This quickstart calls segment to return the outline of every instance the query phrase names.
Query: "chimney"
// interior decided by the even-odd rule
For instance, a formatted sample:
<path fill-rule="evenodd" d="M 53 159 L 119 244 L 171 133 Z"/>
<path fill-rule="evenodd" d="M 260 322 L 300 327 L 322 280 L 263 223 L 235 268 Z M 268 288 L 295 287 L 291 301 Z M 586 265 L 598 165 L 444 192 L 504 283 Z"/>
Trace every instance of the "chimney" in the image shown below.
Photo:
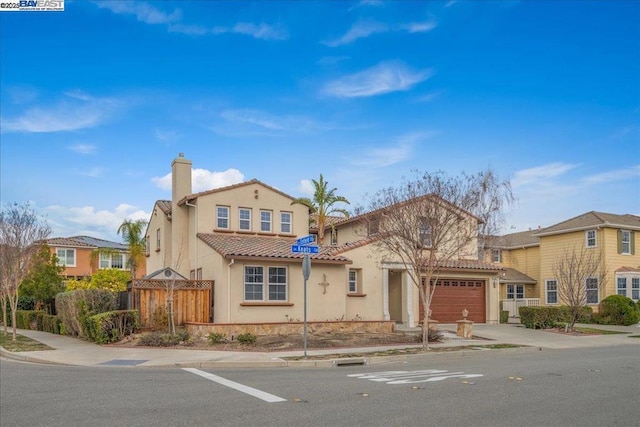
<path fill-rule="evenodd" d="M 191 180 L 192 166 L 192 162 L 184 157 L 184 153 L 179 153 L 178 157 L 174 159 L 171 165 L 172 167 L 172 202 L 176 203 L 184 197 L 192 193 Z"/>
<path fill-rule="evenodd" d="M 192 176 L 192 162 L 184 157 L 184 153 L 179 153 L 178 157 L 173 160 L 172 165 L 172 203 L 171 226 L 171 248 L 170 255 L 171 263 L 169 266 L 184 276 L 189 278 L 190 258 L 191 254 L 189 252 L 190 247 L 189 240 L 190 232 L 189 209 L 186 205 L 178 206 L 178 202 L 186 196 L 192 194 L 191 178 Z"/>

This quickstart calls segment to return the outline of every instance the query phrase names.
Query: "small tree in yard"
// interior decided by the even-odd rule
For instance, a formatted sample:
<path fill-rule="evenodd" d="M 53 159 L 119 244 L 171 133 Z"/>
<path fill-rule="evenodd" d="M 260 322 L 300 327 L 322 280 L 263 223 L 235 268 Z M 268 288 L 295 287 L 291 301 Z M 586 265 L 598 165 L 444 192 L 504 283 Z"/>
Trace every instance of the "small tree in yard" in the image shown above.
<path fill-rule="evenodd" d="M 553 275 L 557 283 L 558 301 L 568 305 L 570 313 L 567 328 L 573 331 L 580 314 L 581 309 L 588 304 L 597 304 L 599 295 L 606 275 L 606 269 L 602 259 L 601 251 L 591 248 L 582 247 L 581 249 L 565 249 L 562 256 L 556 260 L 552 268 Z"/>
<path fill-rule="evenodd" d="M 43 244 L 35 256 L 34 265 L 33 269 L 21 286 L 21 294 L 27 296 L 33 297 L 39 306 L 44 306 L 50 314 L 52 311 L 52 302 L 56 295 L 65 290 L 65 285 L 60 275 L 65 268 L 58 264 L 58 259 L 56 255 L 52 253 L 48 245 Z"/>
<path fill-rule="evenodd" d="M 19 205 L 13 204 L 0 211 L 0 283 L 2 290 L 3 302 L 8 300 L 12 315 L 12 323 L 13 329 L 12 340 L 16 341 L 16 315 L 20 286 L 32 271 L 34 264 L 35 256 L 38 252 L 41 242 L 49 236 L 51 230 L 28 204 Z M 6 334 L 6 313 L 4 317 Z"/>
<path fill-rule="evenodd" d="M 512 200 L 510 186 L 496 178 L 491 169 L 474 175 L 463 174 L 458 177 L 449 177 L 442 173 L 424 173 L 411 180 L 404 180 L 399 186 L 383 189 L 371 198 L 367 216 L 363 216 L 369 235 L 376 234 L 373 244 L 383 258 L 401 261 L 411 281 L 418 289 L 424 312 L 422 323 L 423 349 L 429 350 L 428 338 L 430 306 L 440 272 L 451 260 L 476 258 L 479 219 L 492 221 L 501 211 L 504 204 Z"/>

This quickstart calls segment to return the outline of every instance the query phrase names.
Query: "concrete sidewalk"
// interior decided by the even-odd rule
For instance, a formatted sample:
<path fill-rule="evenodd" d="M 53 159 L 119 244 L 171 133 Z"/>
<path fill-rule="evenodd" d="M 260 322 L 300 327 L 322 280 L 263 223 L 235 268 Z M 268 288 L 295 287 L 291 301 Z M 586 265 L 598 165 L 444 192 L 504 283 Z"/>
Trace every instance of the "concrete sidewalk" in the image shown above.
<path fill-rule="evenodd" d="M 10 352 L 0 347 L 0 356 L 11 359 L 41 363 L 81 366 L 160 367 L 297 367 L 334 366 L 341 361 L 341 355 L 364 354 L 394 349 L 417 348 L 422 346 L 405 344 L 377 347 L 307 350 L 307 356 L 326 355 L 336 355 L 335 359 L 314 360 L 310 359 L 294 360 L 285 360 L 286 357 L 303 357 L 303 350 L 280 352 L 235 352 L 225 351 L 138 347 L 132 348 L 101 346 L 74 338 L 37 331 L 27 330 L 18 330 L 19 334 L 36 340 L 53 348 L 53 350 L 21 352 Z M 640 338 L 630 338 L 629 335 L 640 335 L 640 327 L 585 325 L 583 326 L 625 332 L 618 335 L 598 335 L 572 336 L 537 330 L 531 330 L 515 324 L 503 324 L 499 325 L 477 324 L 473 326 L 474 339 L 463 339 L 455 336 L 456 324 L 439 324 L 438 329 L 444 333 L 444 342 L 430 345 L 435 349 L 443 347 L 478 346 L 489 344 L 515 344 L 538 349 L 559 349 L 627 345 L 640 345 Z M 365 357 L 360 360 L 366 364 L 380 363 L 390 357 Z M 425 355 L 445 355 L 451 353 L 433 352 Z M 396 358 L 405 356 L 391 356 Z"/>

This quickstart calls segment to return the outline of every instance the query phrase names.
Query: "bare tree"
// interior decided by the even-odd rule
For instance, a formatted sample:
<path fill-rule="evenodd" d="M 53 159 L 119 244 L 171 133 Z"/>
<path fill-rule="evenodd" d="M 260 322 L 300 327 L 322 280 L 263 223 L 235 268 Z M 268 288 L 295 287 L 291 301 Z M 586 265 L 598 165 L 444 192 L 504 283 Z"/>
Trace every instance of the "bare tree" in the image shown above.
<path fill-rule="evenodd" d="M 177 279 L 176 274 L 179 271 L 184 255 L 183 245 L 181 244 L 178 249 L 177 257 L 173 266 L 174 272 L 164 280 L 164 284 L 166 293 L 166 306 L 168 321 L 168 334 L 176 335 L 175 314 L 176 286 Z"/>
<path fill-rule="evenodd" d="M 14 203 L 0 212 L 0 280 L 2 288 L 3 300 L 8 301 L 12 314 L 12 323 L 13 329 L 12 340 L 16 341 L 16 313 L 20 286 L 24 280 L 30 273 L 33 267 L 35 258 L 42 241 L 48 237 L 51 231 L 46 224 L 28 204 L 19 205 Z M 5 320 L 5 333 L 6 331 L 6 318 Z"/>
<path fill-rule="evenodd" d="M 433 174 L 426 172 L 411 180 L 404 180 L 399 186 L 383 189 L 370 199 L 369 214 L 363 216 L 372 235 L 371 228 L 377 235 L 372 244 L 386 260 L 401 260 L 411 281 L 418 289 L 424 312 L 422 323 L 423 349 L 429 350 L 428 338 L 430 306 L 440 273 L 452 260 L 477 258 L 478 223 L 488 220 L 492 221 L 495 215 L 499 214 L 506 198 L 502 191 L 511 187 L 501 182 L 489 170 L 475 175 L 462 174 L 458 177 L 450 177 L 441 172 Z"/>
<path fill-rule="evenodd" d="M 591 248 L 582 247 L 581 249 L 565 249 L 562 256 L 555 261 L 551 270 L 557 283 L 558 301 L 567 304 L 570 310 L 570 316 L 567 328 L 573 331 L 580 314 L 581 309 L 589 303 L 597 303 L 598 297 L 602 288 L 604 279 L 606 275 L 606 270 L 601 251 Z"/>

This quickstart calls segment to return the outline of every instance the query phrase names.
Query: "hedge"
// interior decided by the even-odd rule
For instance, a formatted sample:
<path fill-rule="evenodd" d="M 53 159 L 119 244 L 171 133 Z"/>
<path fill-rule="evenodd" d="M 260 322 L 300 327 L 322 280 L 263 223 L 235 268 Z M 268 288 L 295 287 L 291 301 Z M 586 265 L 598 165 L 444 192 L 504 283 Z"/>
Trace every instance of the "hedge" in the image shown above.
<path fill-rule="evenodd" d="M 640 321 L 640 310 L 634 301 L 627 297 L 619 295 L 610 295 L 601 301 L 599 305 L 599 313 L 597 317 L 598 323 L 613 325 L 623 325 L 628 326 L 636 324 Z"/>
<path fill-rule="evenodd" d="M 56 296 L 56 311 L 62 323 L 65 334 L 84 338 L 88 338 L 87 331 L 88 318 L 94 315 L 106 312 L 117 310 L 116 299 L 116 294 L 110 291 L 101 289 L 81 289 L 72 291 L 61 293 Z"/>
<path fill-rule="evenodd" d="M 94 315 L 87 318 L 87 338 L 99 344 L 103 344 L 112 342 L 116 342 L 133 333 L 138 329 L 138 314 L 137 310 L 117 310 Z"/>
<path fill-rule="evenodd" d="M 537 329 L 545 329 L 554 327 L 559 324 L 569 322 L 571 315 L 571 308 L 567 306 L 545 306 L 541 307 L 519 307 L 520 322 L 528 328 Z M 592 307 L 581 307 L 577 321 L 584 323 L 590 322 L 592 311 Z"/>
<path fill-rule="evenodd" d="M 35 330 L 56 334 L 60 334 L 61 330 L 61 321 L 57 316 L 48 314 L 42 310 L 16 310 L 16 327 L 20 329 Z M 7 326 L 12 326 L 11 319 L 9 317 Z"/>

